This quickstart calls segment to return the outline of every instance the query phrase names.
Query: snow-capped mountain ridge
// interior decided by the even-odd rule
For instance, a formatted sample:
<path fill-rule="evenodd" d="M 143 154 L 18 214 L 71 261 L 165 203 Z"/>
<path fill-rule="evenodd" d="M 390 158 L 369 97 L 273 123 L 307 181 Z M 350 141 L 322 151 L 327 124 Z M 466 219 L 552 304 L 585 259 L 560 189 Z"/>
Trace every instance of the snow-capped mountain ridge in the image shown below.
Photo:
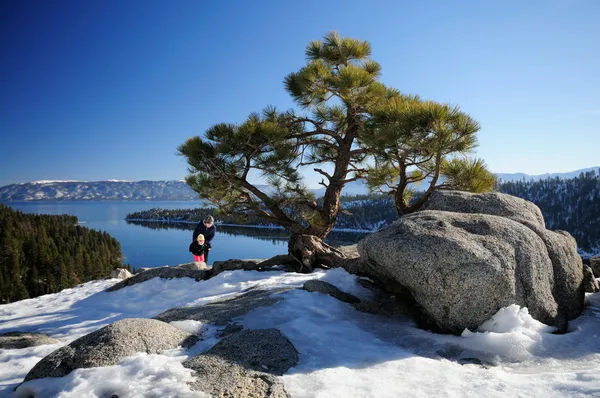
<path fill-rule="evenodd" d="M 531 175 L 523 173 L 496 173 L 497 177 L 504 182 L 525 180 L 528 181 L 536 181 L 549 178 L 553 178 L 557 177 L 561 179 L 567 179 L 576 177 L 583 173 L 595 170 L 596 172 L 600 172 L 600 166 L 596 166 L 594 167 L 586 168 L 568 172 L 548 173 L 537 175 Z"/>
<path fill-rule="evenodd" d="M 141 200 L 198 200 L 198 195 L 182 180 L 175 180 L 153 181 L 149 180 L 135 181 L 129 181 L 112 179 L 104 181 L 52 180 L 44 180 L 8 185 L 0 187 L 0 201 L 30 201 L 43 200 L 47 201 L 60 200 L 122 200 L 126 201 Z M 495 174 L 504 182 L 525 180 L 530 181 L 556 177 L 566 179 L 578 176 L 583 172 L 595 170 L 600 174 L 600 167 L 593 167 L 564 173 L 550 173 L 539 175 L 529 175 L 522 173 L 499 173 Z M 355 181 L 346 185 L 343 191 L 343 195 L 357 195 L 368 194 L 368 189 L 365 181 Z M 311 189 L 319 197 L 324 195 L 324 188 Z M 266 192 L 271 191 L 267 185 L 258 185 L 258 188 Z"/>
<path fill-rule="evenodd" d="M 145 200 L 167 201 L 172 200 L 199 200 L 198 195 L 182 181 L 150 181 L 146 180 L 140 181 L 129 181 L 110 180 L 93 182 L 83 181 L 38 181 L 27 183 L 6 185 L 0 188 L 0 201 L 61 201 L 70 200 L 75 201 L 98 200 L 134 201 Z"/>

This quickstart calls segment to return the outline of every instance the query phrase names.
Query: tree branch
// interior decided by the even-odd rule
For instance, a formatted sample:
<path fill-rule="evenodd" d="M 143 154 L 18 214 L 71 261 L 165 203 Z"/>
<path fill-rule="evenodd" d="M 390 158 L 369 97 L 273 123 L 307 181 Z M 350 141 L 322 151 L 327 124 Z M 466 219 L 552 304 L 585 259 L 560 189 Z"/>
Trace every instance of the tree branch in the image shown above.
<path fill-rule="evenodd" d="M 329 181 L 331 181 L 332 177 L 331 175 L 321 169 L 315 168 L 314 171 L 318 172 L 318 173 L 323 175 L 328 178 Z"/>

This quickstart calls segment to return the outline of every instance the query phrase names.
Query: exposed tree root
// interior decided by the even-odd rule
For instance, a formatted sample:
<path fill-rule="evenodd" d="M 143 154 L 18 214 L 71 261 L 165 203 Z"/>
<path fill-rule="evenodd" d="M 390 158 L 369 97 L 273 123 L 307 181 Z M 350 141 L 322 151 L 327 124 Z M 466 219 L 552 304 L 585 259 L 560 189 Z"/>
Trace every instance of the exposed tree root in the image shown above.
<path fill-rule="evenodd" d="M 311 273 L 316 268 L 336 268 L 341 266 L 343 261 L 346 257 L 342 252 L 324 242 L 324 241 L 316 236 L 311 235 L 295 234 L 290 239 L 288 246 L 288 250 L 289 256 L 293 258 L 297 264 L 296 272 L 307 273 Z"/>

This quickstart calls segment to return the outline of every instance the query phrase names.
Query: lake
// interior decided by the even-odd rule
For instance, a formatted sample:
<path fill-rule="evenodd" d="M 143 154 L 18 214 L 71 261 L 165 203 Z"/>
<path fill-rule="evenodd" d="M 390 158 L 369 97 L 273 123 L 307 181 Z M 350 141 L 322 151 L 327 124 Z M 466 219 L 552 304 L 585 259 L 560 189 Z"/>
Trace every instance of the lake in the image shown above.
<path fill-rule="evenodd" d="M 161 202 L 115 202 L 73 201 L 49 202 L 44 201 L 26 202 L 11 201 L 1 203 L 26 213 L 55 214 L 67 214 L 77 216 L 81 225 L 93 229 L 107 232 L 120 242 L 125 261 L 133 267 L 153 267 L 193 262 L 192 255 L 187 251 L 192 239 L 193 224 L 149 223 L 128 222 L 123 219 L 129 213 L 157 208 L 172 209 L 182 209 L 202 207 L 202 202 L 179 201 Z M 217 225 L 217 233 L 213 241 L 209 262 L 231 259 L 265 258 L 287 253 L 287 241 L 289 234 L 282 230 L 242 227 L 229 227 Z M 366 236 L 364 233 L 332 232 L 328 238 L 329 244 L 349 244 L 354 243 Z"/>

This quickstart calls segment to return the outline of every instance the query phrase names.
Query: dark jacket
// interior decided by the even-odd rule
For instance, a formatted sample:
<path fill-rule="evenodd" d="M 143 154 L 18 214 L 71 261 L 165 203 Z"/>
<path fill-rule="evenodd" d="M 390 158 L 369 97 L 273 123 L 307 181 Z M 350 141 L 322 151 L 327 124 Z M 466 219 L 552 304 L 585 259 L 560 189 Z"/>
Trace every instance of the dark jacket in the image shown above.
<path fill-rule="evenodd" d="M 206 227 L 203 222 L 200 222 L 195 229 L 193 233 L 193 242 L 196 242 L 197 237 L 200 233 L 204 235 L 206 244 L 210 247 L 210 243 L 214 237 L 216 232 L 216 226 L 213 224 L 210 228 L 206 228 Z"/>
<path fill-rule="evenodd" d="M 193 241 L 190 245 L 189 247 L 189 251 L 193 253 L 194 255 L 198 256 L 205 255 L 207 252 L 207 247 L 206 242 L 204 245 L 200 245 L 197 241 Z"/>

